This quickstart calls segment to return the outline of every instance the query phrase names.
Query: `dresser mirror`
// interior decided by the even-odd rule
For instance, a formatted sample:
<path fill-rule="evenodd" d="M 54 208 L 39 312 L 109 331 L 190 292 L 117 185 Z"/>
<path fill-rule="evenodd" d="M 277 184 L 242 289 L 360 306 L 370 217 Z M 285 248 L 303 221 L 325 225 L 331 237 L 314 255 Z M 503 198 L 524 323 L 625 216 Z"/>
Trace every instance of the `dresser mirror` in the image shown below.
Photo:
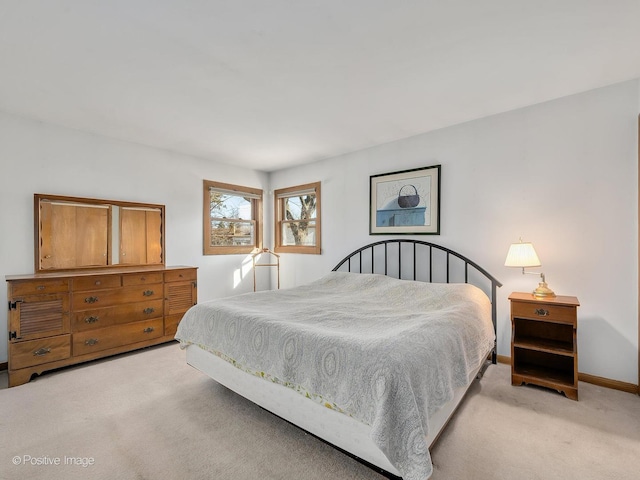
<path fill-rule="evenodd" d="M 121 266 L 164 265 L 164 227 L 165 209 L 164 205 L 39 194 L 34 194 L 35 243 L 35 271 L 40 273 L 62 270 Z"/>

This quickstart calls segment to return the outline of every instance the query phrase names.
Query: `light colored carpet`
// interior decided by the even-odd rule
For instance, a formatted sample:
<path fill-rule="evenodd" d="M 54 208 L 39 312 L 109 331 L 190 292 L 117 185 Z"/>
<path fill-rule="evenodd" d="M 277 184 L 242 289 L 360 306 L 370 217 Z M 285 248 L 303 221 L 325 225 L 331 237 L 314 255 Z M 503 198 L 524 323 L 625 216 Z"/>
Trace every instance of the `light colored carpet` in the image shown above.
<path fill-rule="evenodd" d="M 0 479 L 214 479 L 218 480 L 289 479 L 384 479 L 381 475 L 238 396 L 185 364 L 184 354 L 175 343 L 49 373 L 21 386 L 6 390 L 6 372 L 0 375 L 0 440 Z M 511 387 L 508 365 L 491 366 L 483 380 L 475 385 L 433 450 L 434 480 L 455 479 L 634 479 L 640 476 L 640 397 L 581 383 L 579 402 L 570 401 L 557 393 L 533 387 Z M 67 464 L 71 461 L 93 463 L 87 466 Z M 31 464 L 59 461 L 61 465 L 35 465 Z"/>

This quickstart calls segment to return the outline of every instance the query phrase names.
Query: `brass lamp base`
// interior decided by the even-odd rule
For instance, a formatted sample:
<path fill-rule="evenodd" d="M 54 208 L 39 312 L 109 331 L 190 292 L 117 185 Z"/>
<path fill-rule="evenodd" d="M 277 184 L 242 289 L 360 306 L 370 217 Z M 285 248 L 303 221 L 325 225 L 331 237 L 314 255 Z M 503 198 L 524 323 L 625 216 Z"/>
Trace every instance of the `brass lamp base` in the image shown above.
<path fill-rule="evenodd" d="M 545 298 L 555 297 L 556 296 L 554 292 L 550 289 L 548 288 L 547 283 L 543 281 L 539 283 L 538 287 L 533 291 L 533 295 L 536 297 Z"/>

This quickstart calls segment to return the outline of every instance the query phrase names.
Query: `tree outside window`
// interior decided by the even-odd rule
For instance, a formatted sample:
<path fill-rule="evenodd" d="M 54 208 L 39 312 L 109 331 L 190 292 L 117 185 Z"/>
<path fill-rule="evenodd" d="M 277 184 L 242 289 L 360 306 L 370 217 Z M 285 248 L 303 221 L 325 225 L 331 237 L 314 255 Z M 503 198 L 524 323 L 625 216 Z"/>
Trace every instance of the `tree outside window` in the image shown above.
<path fill-rule="evenodd" d="M 279 252 L 320 254 L 320 182 L 277 190 L 273 193 L 276 213 L 276 242 L 275 251 Z"/>

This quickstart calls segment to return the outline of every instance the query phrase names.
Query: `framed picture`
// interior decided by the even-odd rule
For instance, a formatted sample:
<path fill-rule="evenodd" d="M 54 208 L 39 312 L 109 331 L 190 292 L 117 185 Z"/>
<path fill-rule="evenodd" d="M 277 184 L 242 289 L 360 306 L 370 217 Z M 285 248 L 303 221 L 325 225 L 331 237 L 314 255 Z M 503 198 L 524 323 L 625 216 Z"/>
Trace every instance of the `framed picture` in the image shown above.
<path fill-rule="evenodd" d="M 370 234 L 440 234 L 440 179 L 441 165 L 426 167 L 384 174 L 370 176 Z"/>

